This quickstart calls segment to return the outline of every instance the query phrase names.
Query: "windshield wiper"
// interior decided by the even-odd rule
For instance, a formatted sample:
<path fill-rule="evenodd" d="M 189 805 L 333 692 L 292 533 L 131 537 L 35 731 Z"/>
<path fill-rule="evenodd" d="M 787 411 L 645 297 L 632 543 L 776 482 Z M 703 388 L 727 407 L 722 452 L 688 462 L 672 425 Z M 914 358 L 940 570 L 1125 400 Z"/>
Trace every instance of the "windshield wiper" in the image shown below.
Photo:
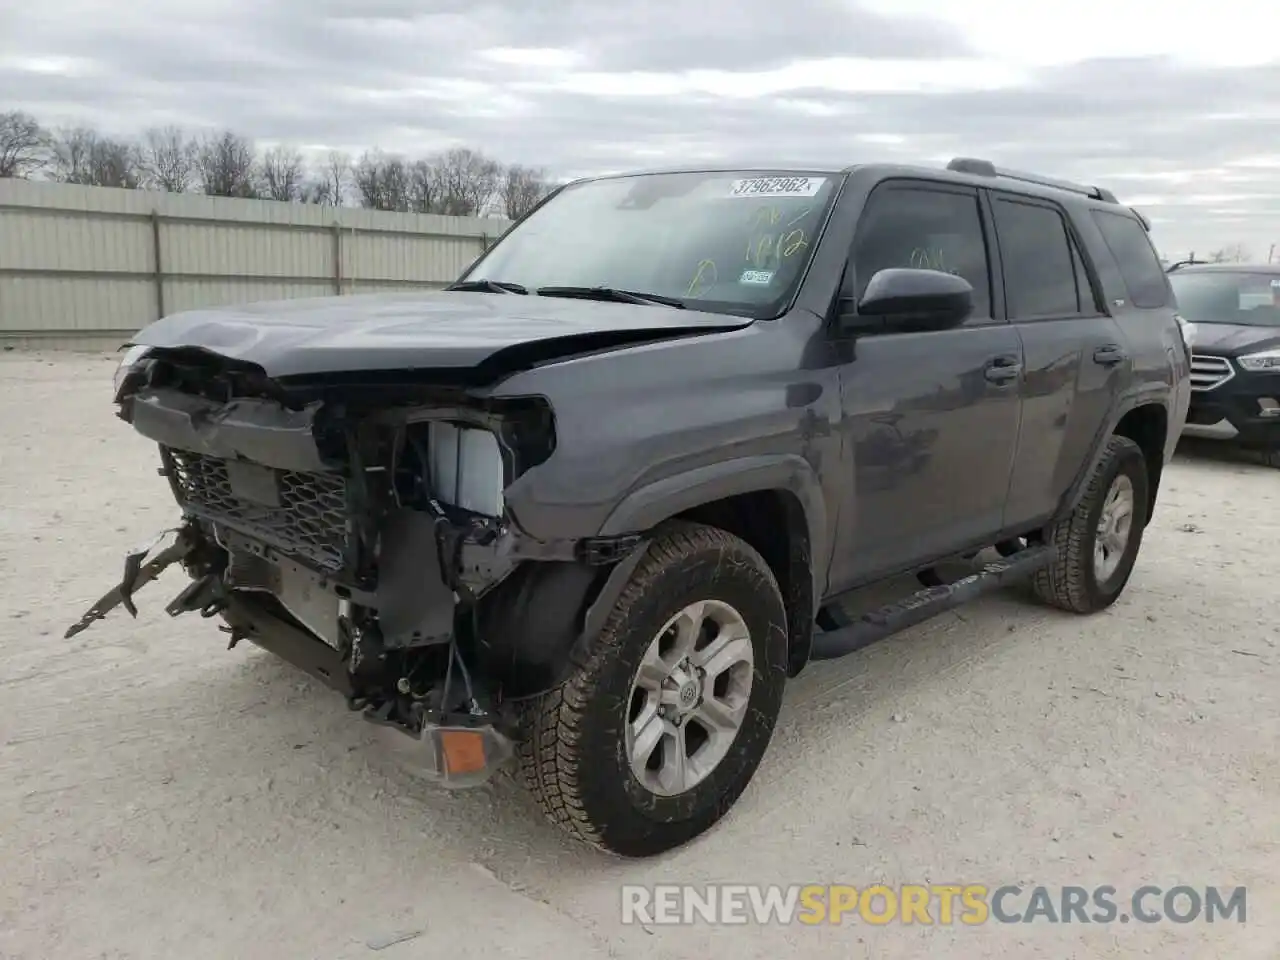
<path fill-rule="evenodd" d="M 549 296 L 572 297 L 612 302 L 669 306 L 680 309 L 685 309 L 685 303 L 679 299 L 655 294 L 635 292 L 605 287 L 567 286 L 548 286 L 539 288 L 534 292 L 538 295 Z"/>
<path fill-rule="evenodd" d="M 456 281 L 443 289 L 447 291 L 481 292 L 527 294 L 527 288 L 517 283 L 505 281 L 498 281 L 486 279 Z"/>

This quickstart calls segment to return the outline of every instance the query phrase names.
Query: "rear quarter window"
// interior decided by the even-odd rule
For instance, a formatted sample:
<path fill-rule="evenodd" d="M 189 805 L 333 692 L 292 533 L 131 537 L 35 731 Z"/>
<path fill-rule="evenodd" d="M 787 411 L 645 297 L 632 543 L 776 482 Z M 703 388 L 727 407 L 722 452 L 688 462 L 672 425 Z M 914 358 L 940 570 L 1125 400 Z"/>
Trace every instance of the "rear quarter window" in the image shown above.
<path fill-rule="evenodd" d="M 1168 279 L 1146 230 L 1137 219 L 1107 211 L 1094 210 L 1092 215 L 1116 263 L 1126 286 L 1131 304 L 1139 308 L 1157 308 L 1170 305 L 1172 297 Z"/>

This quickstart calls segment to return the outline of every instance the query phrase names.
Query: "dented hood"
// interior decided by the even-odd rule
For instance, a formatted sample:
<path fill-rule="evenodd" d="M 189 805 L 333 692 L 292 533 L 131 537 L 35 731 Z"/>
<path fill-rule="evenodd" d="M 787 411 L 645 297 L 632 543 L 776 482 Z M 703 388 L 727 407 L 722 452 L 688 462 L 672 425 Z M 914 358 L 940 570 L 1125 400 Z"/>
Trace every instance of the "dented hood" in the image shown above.
<path fill-rule="evenodd" d="M 736 329 L 753 323 L 747 318 L 666 307 L 527 295 L 435 291 L 427 293 L 344 296 L 266 302 L 174 314 L 148 326 L 131 340 L 136 344 L 160 348 L 195 348 L 256 365 L 272 378 L 348 372 L 493 367 L 495 373 L 536 361 L 648 340 Z"/>

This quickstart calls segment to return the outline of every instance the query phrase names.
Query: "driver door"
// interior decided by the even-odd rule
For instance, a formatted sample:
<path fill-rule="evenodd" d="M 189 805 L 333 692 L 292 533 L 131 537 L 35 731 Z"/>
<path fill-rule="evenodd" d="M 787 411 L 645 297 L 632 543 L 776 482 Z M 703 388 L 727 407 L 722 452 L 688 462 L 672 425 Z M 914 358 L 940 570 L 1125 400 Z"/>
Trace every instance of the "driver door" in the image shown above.
<path fill-rule="evenodd" d="M 935 269 L 962 275 L 974 288 L 974 314 L 960 327 L 941 331 L 858 335 L 847 351 L 852 360 L 840 367 L 845 463 L 852 472 L 852 502 L 842 505 L 837 554 L 833 559 L 832 586 L 838 590 L 923 563 L 997 535 L 1001 530 L 1019 429 L 1022 346 L 1016 329 L 994 318 L 988 237 L 992 234 L 975 189 L 921 181 L 891 181 L 876 187 L 863 209 L 850 258 L 859 297 L 875 271 L 896 266 Z"/>

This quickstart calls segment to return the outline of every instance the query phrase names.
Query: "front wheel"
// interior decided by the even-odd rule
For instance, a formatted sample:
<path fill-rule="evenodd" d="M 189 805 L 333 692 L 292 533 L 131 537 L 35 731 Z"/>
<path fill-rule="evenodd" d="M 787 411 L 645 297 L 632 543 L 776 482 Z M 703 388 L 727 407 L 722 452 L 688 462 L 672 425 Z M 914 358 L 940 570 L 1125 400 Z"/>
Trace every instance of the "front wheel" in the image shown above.
<path fill-rule="evenodd" d="M 1127 437 L 1111 436 L 1074 512 L 1054 526 L 1051 534 L 1056 554 L 1052 565 L 1037 573 L 1032 586 L 1040 600 L 1061 609 L 1084 614 L 1110 607 L 1124 590 L 1136 562 L 1148 516 L 1149 482 L 1145 458 L 1140 447 Z"/>
<path fill-rule="evenodd" d="M 715 825 L 741 795 L 766 752 L 780 708 L 787 670 L 787 630 L 784 604 L 776 579 L 759 553 L 739 538 L 713 527 L 678 523 L 653 539 L 595 642 L 561 686 L 527 705 L 521 758 L 524 780 L 547 817 L 574 835 L 614 854 L 631 857 L 652 856 L 686 843 Z"/>

